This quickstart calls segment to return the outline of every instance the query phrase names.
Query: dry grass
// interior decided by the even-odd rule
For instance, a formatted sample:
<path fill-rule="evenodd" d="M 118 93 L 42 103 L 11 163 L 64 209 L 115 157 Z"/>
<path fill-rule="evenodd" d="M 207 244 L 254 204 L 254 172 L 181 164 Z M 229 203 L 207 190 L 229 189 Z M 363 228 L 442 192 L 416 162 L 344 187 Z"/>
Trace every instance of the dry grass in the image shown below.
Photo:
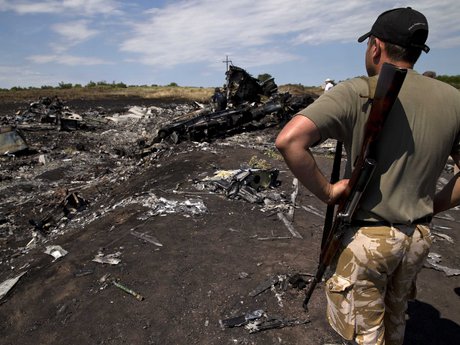
<path fill-rule="evenodd" d="M 287 85 L 282 85 L 278 87 L 279 91 L 284 93 L 285 92 L 289 92 L 289 93 L 294 95 L 309 94 L 321 95 L 323 93 L 323 89 L 320 87 L 309 87 L 298 84 L 285 84 Z"/>
<path fill-rule="evenodd" d="M 213 93 L 214 88 L 181 87 L 157 86 L 159 87 L 139 87 L 117 88 L 96 87 L 92 88 L 51 89 L 34 89 L 11 91 L 4 91 L 0 92 L 0 102 L 6 102 L 15 100 L 20 101 L 35 99 L 42 97 L 52 97 L 56 96 L 62 99 L 68 100 L 77 99 L 85 99 L 89 100 L 96 99 L 113 98 L 136 97 L 151 99 L 175 99 L 192 100 L 202 102 L 209 100 Z"/>
<path fill-rule="evenodd" d="M 56 96 L 64 100 L 83 99 L 90 100 L 94 99 L 136 97 L 153 99 L 187 100 L 201 102 L 208 102 L 215 89 L 211 87 L 206 88 L 200 87 L 162 86 L 142 87 L 137 87 L 119 88 L 103 87 L 60 89 L 33 89 L 10 91 L 0 91 L 0 102 L 25 101 L 36 99 L 40 97 L 52 97 Z M 278 87 L 280 92 L 288 92 L 292 94 L 313 93 L 318 95 L 322 93 L 322 89 L 289 84 Z"/>

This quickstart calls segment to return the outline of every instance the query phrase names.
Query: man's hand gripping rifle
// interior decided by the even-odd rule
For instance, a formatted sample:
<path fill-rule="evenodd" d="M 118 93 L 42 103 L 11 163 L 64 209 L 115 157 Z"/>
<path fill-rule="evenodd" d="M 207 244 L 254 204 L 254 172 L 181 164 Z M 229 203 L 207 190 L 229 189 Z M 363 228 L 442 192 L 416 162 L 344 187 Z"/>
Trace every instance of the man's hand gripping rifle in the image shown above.
<path fill-rule="evenodd" d="M 354 167 L 349 183 L 350 193 L 347 198 L 339 202 L 333 223 L 334 205 L 328 207 L 323 233 L 323 237 L 319 262 L 316 274 L 310 283 L 302 307 L 307 310 L 309 300 L 318 282 L 320 282 L 326 270 L 338 252 L 345 227 L 351 223 L 355 211 L 377 164 L 376 150 L 378 138 L 387 117 L 397 98 L 406 75 L 407 71 L 388 63 L 384 63 L 379 75 L 368 120 L 365 126 L 364 138 L 360 154 L 357 158 Z M 339 176 L 342 143 L 338 143 L 334 163 L 334 168 L 331 177 L 331 183 L 336 182 Z"/>

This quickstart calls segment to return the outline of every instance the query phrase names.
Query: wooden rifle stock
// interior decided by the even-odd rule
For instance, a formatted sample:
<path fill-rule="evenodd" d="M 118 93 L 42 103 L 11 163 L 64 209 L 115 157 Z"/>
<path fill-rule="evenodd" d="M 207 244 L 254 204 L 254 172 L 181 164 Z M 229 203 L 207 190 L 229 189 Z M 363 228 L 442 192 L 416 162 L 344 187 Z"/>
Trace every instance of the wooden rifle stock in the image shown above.
<path fill-rule="evenodd" d="M 342 154 L 343 143 L 337 140 L 336 146 L 333 164 L 333 167 L 330 179 L 330 183 L 333 184 L 339 180 L 340 176 L 340 170 Z M 325 246 L 327 241 L 331 230 L 332 230 L 335 209 L 335 205 L 328 205 L 327 207 L 324 226 L 323 228 L 323 232 L 321 246 L 321 251 Z"/>
<path fill-rule="evenodd" d="M 354 213 L 365 190 L 367 185 L 371 178 L 377 163 L 376 150 L 379 135 L 383 127 L 385 121 L 398 96 L 400 90 L 408 70 L 400 68 L 388 63 L 384 63 L 379 75 L 375 91 L 369 116 L 364 129 L 364 138 L 359 156 L 357 157 L 351 177 L 349 181 L 350 193 L 346 199 L 340 201 L 337 208 L 334 221 L 331 228 L 331 218 L 333 217 L 334 209 L 329 207 L 326 217 L 320 256 L 317 272 L 309 284 L 303 304 L 303 308 L 307 310 L 309 301 L 316 286 L 321 280 L 326 270 L 340 249 L 340 242 L 346 225 L 350 224 Z"/>

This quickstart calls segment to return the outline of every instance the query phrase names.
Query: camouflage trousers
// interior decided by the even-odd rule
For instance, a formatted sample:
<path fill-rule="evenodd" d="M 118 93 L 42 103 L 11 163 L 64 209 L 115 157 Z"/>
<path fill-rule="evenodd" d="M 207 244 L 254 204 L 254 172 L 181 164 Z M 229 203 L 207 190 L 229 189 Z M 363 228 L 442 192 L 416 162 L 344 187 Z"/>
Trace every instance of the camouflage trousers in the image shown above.
<path fill-rule="evenodd" d="M 431 243 L 431 237 L 429 227 L 425 225 L 413 225 L 411 226 L 393 226 L 351 227 L 347 229 L 342 240 L 343 250 L 337 257 L 332 269 L 333 275 L 326 281 L 327 313 L 328 321 L 337 333 L 347 340 L 351 340 L 360 345 L 403 345 L 405 326 L 405 315 L 408 299 L 415 298 L 415 280 L 428 254 Z"/>

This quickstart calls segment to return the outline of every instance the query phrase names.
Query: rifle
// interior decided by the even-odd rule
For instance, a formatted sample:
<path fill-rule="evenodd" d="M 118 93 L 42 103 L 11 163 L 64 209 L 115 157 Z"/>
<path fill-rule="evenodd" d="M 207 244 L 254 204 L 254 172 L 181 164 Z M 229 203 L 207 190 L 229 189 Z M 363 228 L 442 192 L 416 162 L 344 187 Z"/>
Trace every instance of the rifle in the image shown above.
<path fill-rule="evenodd" d="M 339 201 L 334 221 L 331 228 L 331 219 L 334 212 L 328 212 L 329 217 L 326 217 L 320 256 L 317 272 L 310 283 L 303 304 L 303 308 L 307 310 L 309 301 L 317 283 L 321 281 L 326 270 L 336 255 L 340 247 L 341 239 L 344 233 L 346 226 L 350 224 L 361 197 L 365 190 L 372 176 L 377 164 L 376 149 L 379 136 L 385 121 L 398 96 L 400 90 L 408 70 L 400 68 L 388 63 L 384 63 L 380 72 L 375 90 L 375 94 L 373 99 L 369 116 L 364 129 L 364 138 L 360 153 L 355 162 L 351 177 L 349 181 L 350 193 L 346 199 Z"/>

